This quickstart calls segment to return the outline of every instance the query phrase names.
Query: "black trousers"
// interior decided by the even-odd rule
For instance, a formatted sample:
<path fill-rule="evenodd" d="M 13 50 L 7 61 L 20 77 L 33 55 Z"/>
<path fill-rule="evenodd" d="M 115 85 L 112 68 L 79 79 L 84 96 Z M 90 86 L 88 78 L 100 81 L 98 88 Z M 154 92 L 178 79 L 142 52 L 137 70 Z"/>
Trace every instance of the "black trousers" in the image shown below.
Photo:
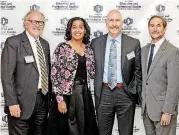
<path fill-rule="evenodd" d="M 45 96 L 40 92 L 37 93 L 36 103 L 33 112 L 31 116 L 28 120 L 22 120 L 19 118 L 14 117 L 9 114 L 8 115 L 8 123 L 9 135 L 44 135 L 46 131 L 45 131 L 47 123 L 47 105 L 45 101 Z M 21 111 L 23 111 L 22 109 Z"/>
<path fill-rule="evenodd" d="M 68 112 L 69 112 L 67 109 L 67 113 L 63 114 L 58 111 L 58 105 L 57 103 L 55 94 L 53 94 L 52 99 L 52 103 L 51 107 L 49 111 L 48 123 L 47 130 L 47 135 L 71 135 L 69 134 L 68 121 Z M 64 96 L 64 99 L 68 107 L 69 101 L 69 97 L 71 96 Z"/>
<path fill-rule="evenodd" d="M 69 96 L 65 95 L 64 94 L 64 99 L 67 104 L 67 113 L 63 114 L 58 111 L 57 102 L 55 96 L 54 97 L 52 103 L 52 107 L 50 110 L 48 121 L 48 135 L 98 135 L 97 125 L 95 115 L 94 108 L 90 91 L 87 90 L 86 81 L 84 80 L 74 81 L 74 89 L 72 95 Z"/>
<path fill-rule="evenodd" d="M 99 134 L 102 135 L 111 135 L 112 133 L 113 123 L 114 125 L 115 112 L 117 115 L 118 125 L 118 129 L 119 135 L 132 135 L 133 133 L 134 116 L 135 112 L 135 104 L 131 99 L 126 92 L 125 93 L 124 87 L 118 88 L 114 88 L 112 91 L 108 86 L 104 86 L 103 85 L 101 98 L 98 110 L 98 122 Z"/>

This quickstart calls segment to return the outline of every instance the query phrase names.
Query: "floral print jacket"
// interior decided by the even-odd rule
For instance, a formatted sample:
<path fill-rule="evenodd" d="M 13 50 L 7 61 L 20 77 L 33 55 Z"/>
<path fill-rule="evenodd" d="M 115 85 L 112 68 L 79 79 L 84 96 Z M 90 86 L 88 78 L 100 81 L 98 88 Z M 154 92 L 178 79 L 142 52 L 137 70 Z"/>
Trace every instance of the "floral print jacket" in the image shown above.
<path fill-rule="evenodd" d="M 78 57 L 76 54 L 75 50 L 71 48 L 71 46 L 67 43 L 69 42 L 62 42 L 56 48 L 52 57 L 51 69 L 51 73 L 52 87 L 53 91 L 56 95 L 57 102 L 59 103 L 63 101 L 63 95 L 68 95 L 72 94 L 74 81 L 75 76 L 78 65 Z M 86 45 L 84 53 L 85 53 L 86 62 L 87 80 L 87 84 L 89 89 L 91 89 L 90 86 L 90 79 L 92 79 L 94 78 L 95 70 L 95 65 L 93 52 L 90 46 L 88 45 Z"/>

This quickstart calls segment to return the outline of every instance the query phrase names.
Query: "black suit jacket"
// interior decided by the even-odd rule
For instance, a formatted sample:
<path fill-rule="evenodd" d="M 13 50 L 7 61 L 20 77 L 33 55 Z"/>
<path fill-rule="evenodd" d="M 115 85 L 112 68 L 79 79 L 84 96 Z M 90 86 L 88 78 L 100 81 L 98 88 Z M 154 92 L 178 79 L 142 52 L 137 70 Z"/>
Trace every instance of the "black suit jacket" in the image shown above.
<path fill-rule="evenodd" d="M 5 112 L 8 113 L 9 111 L 8 106 L 18 104 L 20 105 L 21 113 L 20 119 L 28 119 L 31 115 L 33 111 L 35 105 L 37 92 L 38 88 L 39 75 L 36 62 L 35 63 L 35 58 L 28 38 L 26 34 L 26 32 L 21 33 L 21 34 L 7 38 L 4 48 L 2 52 L 1 61 L 1 72 L 2 72 L 1 76 L 4 95 L 5 101 Z M 43 49 L 44 52 L 49 80 L 49 88 L 48 93 L 45 97 L 47 102 L 45 103 L 50 103 L 51 92 L 50 71 L 50 51 L 48 42 L 40 37 L 39 39 L 44 50 Z M 26 63 L 25 58 L 25 56 L 33 56 L 34 60 L 34 62 L 28 63 Z"/>
<path fill-rule="evenodd" d="M 142 79 L 141 66 L 141 49 L 139 40 L 131 37 L 124 34 L 122 34 L 121 43 L 121 64 L 123 81 L 125 85 L 124 88 L 127 94 L 137 103 L 139 103 L 139 99 L 141 99 L 138 97 L 141 92 Z M 93 38 L 91 45 L 93 49 L 95 57 L 96 69 L 95 77 L 94 82 L 95 102 L 96 109 L 98 109 L 98 105 L 99 107 L 101 93 L 103 80 L 103 75 L 105 58 L 105 54 L 107 38 L 107 34 L 106 34 L 94 39 Z M 134 52 L 135 56 L 134 58 L 130 59 L 127 58 L 127 54 L 133 53 L 131 52 Z"/>

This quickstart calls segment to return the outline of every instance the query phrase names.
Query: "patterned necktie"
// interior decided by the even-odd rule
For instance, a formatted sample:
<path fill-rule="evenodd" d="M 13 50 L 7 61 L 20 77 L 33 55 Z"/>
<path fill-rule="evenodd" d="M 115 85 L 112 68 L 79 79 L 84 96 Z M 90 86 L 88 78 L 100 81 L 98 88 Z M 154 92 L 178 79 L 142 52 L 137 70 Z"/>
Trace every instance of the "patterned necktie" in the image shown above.
<path fill-rule="evenodd" d="M 47 69 L 45 59 L 43 53 L 43 49 L 39 41 L 37 40 L 34 42 L 36 43 L 37 51 L 38 58 L 41 71 L 41 84 L 42 92 L 45 96 L 48 91 L 48 82 Z"/>
<path fill-rule="evenodd" d="M 108 68 L 108 80 L 109 86 L 111 89 L 112 90 L 116 87 L 117 81 L 117 51 L 116 46 L 115 39 L 112 39 L 112 43 L 110 47 L 109 61 Z"/>
<path fill-rule="evenodd" d="M 153 56 L 155 44 L 153 44 L 152 43 L 151 48 L 149 59 L 148 64 L 147 75 L 150 68 L 153 58 Z"/>

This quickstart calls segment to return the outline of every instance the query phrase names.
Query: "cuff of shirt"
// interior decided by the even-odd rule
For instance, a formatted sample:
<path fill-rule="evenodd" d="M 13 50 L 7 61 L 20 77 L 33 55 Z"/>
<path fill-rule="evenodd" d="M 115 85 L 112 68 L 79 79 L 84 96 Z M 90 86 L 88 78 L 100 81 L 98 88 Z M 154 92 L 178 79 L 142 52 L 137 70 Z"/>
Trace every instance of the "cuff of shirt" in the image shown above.
<path fill-rule="evenodd" d="M 63 96 L 58 96 L 57 94 L 56 99 L 57 103 L 60 103 L 64 101 Z"/>

